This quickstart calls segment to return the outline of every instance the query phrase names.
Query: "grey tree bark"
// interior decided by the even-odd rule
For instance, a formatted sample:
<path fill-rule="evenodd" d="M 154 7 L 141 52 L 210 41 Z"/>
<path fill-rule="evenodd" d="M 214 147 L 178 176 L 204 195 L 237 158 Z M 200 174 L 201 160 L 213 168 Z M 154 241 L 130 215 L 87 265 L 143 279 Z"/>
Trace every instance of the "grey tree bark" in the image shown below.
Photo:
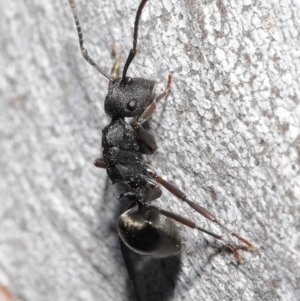
<path fill-rule="evenodd" d="M 137 56 L 127 74 L 156 80 L 158 94 L 165 86 L 168 73 L 173 72 L 174 80 L 169 98 L 160 105 L 151 124 L 159 145 L 157 153 L 149 159 L 154 169 L 185 191 L 190 198 L 209 209 L 227 225 L 252 241 L 258 247 L 255 252 L 240 251 L 244 259 L 238 265 L 230 252 L 218 242 L 201 233 L 179 225 L 185 247 L 180 257 L 160 261 L 131 255 L 137 268 L 138 282 L 145 300 L 225 300 L 300 300 L 300 104 L 300 5 L 298 0 L 241 1 L 151 0 L 146 4 L 141 21 Z M 110 121 L 104 114 L 103 103 L 107 90 L 108 81 L 86 63 L 80 54 L 74 21 L 67 1 L 26 0 L 0 1 L 0 68 L 0 132 L 1 138 L 0 179 L 0 300 L 40 301 L 61 300 L 135 300 L 118 244 L 116 221 L 124 205 L 117 201 L 118 189 L 110 185 L 105 171 L 94 168 L 93 160 L 100 156 L 101 130 Z M 118 1 L 112 0 L 76 0 L 87 49 L 92 57 L 108 72 L 113 62 L 110 46 L 114 41 L 121 48 L 123 64 L 131 47 L 133 22 L 139 0 Z M 165 192 L 157 205 L 181 214 L 218 233 L 223 232 Z"/>

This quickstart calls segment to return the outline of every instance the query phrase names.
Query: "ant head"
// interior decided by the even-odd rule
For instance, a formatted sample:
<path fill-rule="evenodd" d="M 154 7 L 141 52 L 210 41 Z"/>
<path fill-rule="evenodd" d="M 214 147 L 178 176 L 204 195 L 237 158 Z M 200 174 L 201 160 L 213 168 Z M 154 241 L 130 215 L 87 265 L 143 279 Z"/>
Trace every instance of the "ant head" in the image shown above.
<path fill-rule="evenodd" d="M 105 100 L 105 113 L 111 117 L 130 117 L 139 116 L 152 101 L 153 99 L 153 90 L 155 83 L 154 81 L 141 78 L 135 78 L 125 77 L 125 84 L 122 78 L 118 78 L 110 82 L 109 89 L 108 93 Z"/>
<path fill-rule="evenodd" d="M 145 109 L 153 99 L 152 95 L 155 82 L 150 80 L 146 80 L 142 78 L 135 78 L 127 77 L 126 74 L 129 67 L 137 52 L 136 45 L 137 47 L 138 30 L 138 26 L 142 11 L 145 4 L 148 0 L 141 0 L 140 4 L 137 11 L 134 28 L 133 43 L 133 47 L 130 51 L 123 70 L 122 78 L 118 78 L 110 81 L 108 93 L 105 100 L 105 113 L 112 117 L 132 117 L 141 115 Z"/>

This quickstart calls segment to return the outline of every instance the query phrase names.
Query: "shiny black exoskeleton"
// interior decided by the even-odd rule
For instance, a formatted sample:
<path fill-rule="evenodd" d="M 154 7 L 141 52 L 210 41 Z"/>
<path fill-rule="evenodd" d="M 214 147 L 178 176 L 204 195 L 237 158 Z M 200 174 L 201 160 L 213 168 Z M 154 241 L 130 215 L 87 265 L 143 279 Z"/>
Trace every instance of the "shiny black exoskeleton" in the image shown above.
<path fill-rule="evenodd" d="M 172 78 L 169 74 L 167 86 L 164 92 L 155 98 L 154 91 L 155 82 L 147 79 L 126 77 L 126 73 L 136 53 L 139 20 L 144 6 L 147 0 L 141 0 L 136 15 L 133 40 L 133 47 L 130 51 L 124 67 L 122 77 L 117 77 L 119 62 L 119 50 L 113 45 L 116 60 L 110 75 L 101 68 L 92 60 L 87 51 L 83 46 L 83 38 L 74 0 L 69 0 L 77 28 L 81 52 L 86 61 L 109 80 L 109 89 L 104 104 L 106 114 L 112 118 L 110 124 L 103 129 L 102 138 L 103 157 L 95 160 L 95 166 L 106 169 L 112 183 L 121 182 L 126 183 L 127 190 L 119 197 L 131 201 L 128 210 L 121 215 L 118 221 L 118 231 L 120 238 L 121 248 L 127 268 L 137 294 L 138 301 L 142 300 L 138 291 L 134 269 L 128 253 L 128 248 L 139 254 L 160 258 L 176 255 L 181 249 L 181 238 L 174 221 L 212 236 L 221 241 L 232 250 L 237 260 L 241 259 L 236 247 L 221 236 L 198 226 L 192 221 L 180 215 L 153 206 L 149 203 L 159 198 L 162 193 L 160 185 L 184 202 L 207 219 L 217 224 L 224 230 L 252 249 L 254 249 L 253 245 L 247 240 L 243 238 L 220 223 L 218 219 L 206 209 L 188 199 L 185 193 L 175 186 L 158 175 L 143 161 L 143 154 L 152 154 L 157 148 L 156 142 L 152 134 L 142 126 L 153 114 L 159 101 L 169 94 Z M 126 122 L 127 116 L 132 118 L 131 124 Z"/>
<path fill-rule="evenodd" d="M 118 232 L 121 239 L 134 251 L 142 255 L 146 255 L 158 258 L 163 258 L 180 253 L 182 245 L 181 241 L 181 237 L 177 227 L 171 219 L 160 213 L 159 209 L 153 206 L 136 206 L 122 214 L 119 219 L 118 224 Z"/>
<path fill-rule="evenodd" d="M 147 171 L 144 160 L 142 159 L 141 154 L 149 153 L 145 149 L 149 150 L 147 146 L 138 138 L 136 130 L 125 121 L 125 117 L 132 117 L 141 116 L 147 107 L 149 107 L 154 100 L 153 90 L 155 83 L 141 78 L 126 78 L 126 84 L 121 84 L 122 78 L 118 78 L 110 84 L 108 94 L 105 100 L 105 112 L 112 117 L 111 123 L 103 129 L 102 134 L 103 159 L 109 176 L 113 184 L 120 181 L 127 184 L 134 189 L 145 186 Z"/>
<path fill-rule="evenodd" d="M 141 156 L 139 143 L 135 132 L 131 126 L 127 124 L 124 118 L 114 118 L 109 125 L 105 127 L 102 133 L 102 137 L 103 159 L 106 166 L 108 174 L 113 184 L 120 181 L 128 185 L 134 189 L 144 186 L 146 182 L 145 178 L 147 174 L 147 169 L 144 161 Z"/>

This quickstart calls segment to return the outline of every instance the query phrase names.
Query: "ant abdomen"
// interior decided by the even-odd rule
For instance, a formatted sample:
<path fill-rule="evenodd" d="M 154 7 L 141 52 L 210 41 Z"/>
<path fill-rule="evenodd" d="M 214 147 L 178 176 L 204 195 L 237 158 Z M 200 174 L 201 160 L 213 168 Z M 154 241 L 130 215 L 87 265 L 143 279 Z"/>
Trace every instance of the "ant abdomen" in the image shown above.
<path fill-rule="evenodd" d="M 174 222 L 169 218 L 163 215 L 159 211 L 159 209 L 153 206 L 144 205 L 140 206 L 136 205 L 136 206 L 128 210 L 119 217 L 118 224 L 118 231 L 120 237 L 129 248 L 139 254 L 150 256 L 156 258 L 163 258 L 173 256 L 180 252 L 182 246 L 180 233 Z"/>

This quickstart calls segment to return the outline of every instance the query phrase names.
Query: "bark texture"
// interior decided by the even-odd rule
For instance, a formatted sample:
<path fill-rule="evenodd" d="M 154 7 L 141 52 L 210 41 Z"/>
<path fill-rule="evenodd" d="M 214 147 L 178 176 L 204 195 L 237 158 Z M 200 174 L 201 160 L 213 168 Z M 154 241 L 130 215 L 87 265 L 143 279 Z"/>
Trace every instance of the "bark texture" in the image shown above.
<path fill-rule="evenodd" d="M 157 153 L 149 159 L 154 169 L 179 186 L 193 200 L 209 209 L 227 225 L 252 241 L 257 247 L 256 252 L 241 251 L 244 260 L 238 265 L 232 254 L 219 243 L 206 235 L 179 225 L 185 246 L 181 256 L 165 260 L 154 260 L 133 255 L 144 301 L 255 300 L 300 300 L 300 41 L 300 5 L 298 0 L 241 1 L 151 0 L 146 4 L 141 20 L 137 55 L 127 74 L 156 80 L 158 94 L 165 88 L 168 72 L 173 72 L 174 80 L 170 97 L 159 106 L 151 124 L 159 146 Z M 68 1 L 26 0 L 5 1 L 0 0 L 0 132 L 1 146 L 0 169 L 0 299 L 26 301 L 62 301 L 135 300 L 119 248 L 116 227 L 117 218 L 125 205 L 117 201 L 118 189 L 110 185 L 105 171 L 94 168 L 93 160 L 100 156 L 101 129 L 110 121 L 104 114 L 103 103 L 107 89 L 108 81 L 86 63 L 80 54 L 75 26 Z M 122 51 L 123 64 L 132 43 L 132 30 L 138 0 L 119 1 L 111 0 L 76 0 L 87 49 L 90 55 L 108 72 L 113 62 L 110 45 L 114 41 Z M 219 233 L 223 232 L 165 192 L 157 205 L 189 217 L 200 225 Z"/>

